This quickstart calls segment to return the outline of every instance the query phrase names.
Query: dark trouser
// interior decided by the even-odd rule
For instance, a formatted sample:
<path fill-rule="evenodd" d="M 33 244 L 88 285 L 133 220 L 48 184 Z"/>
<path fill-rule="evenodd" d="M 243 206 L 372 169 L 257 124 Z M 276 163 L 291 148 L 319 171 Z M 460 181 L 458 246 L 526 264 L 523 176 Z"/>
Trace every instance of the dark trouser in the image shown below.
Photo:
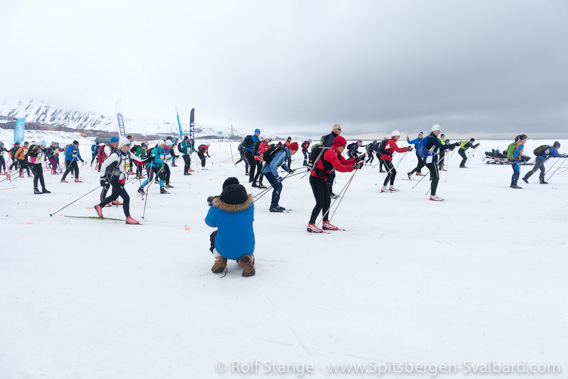
<path fill-rule="evenodd" d="M 19 160 L 20 173 L 21 175 L 24 169 L 25 168 L 27 172 L 28 176 L 30 176 L 30 169 L 26 161 L 24 160 Z"/>
<path fill-rule="evenodd" d="M 329 187 L 326 181 L 322 179 L 310 175 L 310 183 L 316 202 L 316 204 L 312 211 L 309 223 L 315 223 L 318 216 L 320 212 L 323 212 L 323 221 L 328 221 L 329 211 L 331 200 L 329 191 Z"/>
<path fill-rule="evenodd" d="M 418 164 L 416 168 L 411 171 L 411 175 L 416 172 L 417 173 L 421 173 L 421 169 L 425 166 L 425 164 L 424 160 L 420 157 L 418 153 L 416 151 L 416 155 L 418 159 Z"/>
<path fill-rule="evenodd" d="M 6 168 L 6 165 L 4 157 L 0 155 L 0 171 L 4 170 L 5 172 Z"/>
<path fill-rule="evenodd" d="M 200 158 L 201 162 L 201 166 L 204 167 L 205 167 L 206 162 L 206 158 L 204 154 L 200 152 L 198 152 L 198 157 Z"/>
<path fill-rule="evenodd" d="M 168 165 L 164 163 L 164 167 L 161 174 L 163 174 L 163 177 L 166 185 L 169 185 L 170 181 L 171 171 Z M 158 176 L 159 178 L 159 175 Z"/>
<path fill-rule="evenodd" d="M 18 167 L 19 161 L 17 159 L 13 159 L 11 164 L 9 170 L 18 169 Z"/>
<path fill-rule="evenodd" d="M 540 172 L 539 176 L 540 182 L 544 182 L 545 180 L 545 170 L 544 161 L 538 158 L 535 159 L 535 164 L 532 170 L 528 172 L 527 173 L 524 177 L 524 179 L 527 179 L 531 177 L 536 171 L 540 169 Z"/>
<path fill-rule="evenodd" d="M 435 196 L 439 180 L 439 172 L 438 168 L 437 163 L 429 163 L 425 166 L 429 169 L 431 178 L 431 196 Z"/>
<path fill-rule="evenodd" d="M 462 158 L 462 162 L 460 163 L 460 167 L 465 167 L 465 165 L 467 161 L 467 156 L 464 149 L 460 148 L 458 152 L 459 154 Z"/>
<path fill-rule="evenodd" d="M 103 200 L 99 205 L 103 208 L 108 204 L 115 200 L 120 196 L 123 200 L 123 210 L 126 217 L 130 217 L 129 206 L 129 202 L 130 198 L 124 187 L 124 183 L 111 183 L 112 191 L 111 195 Z"/>
<path fill-rule="evenodd" d="M 32 171 L 34 175 L 34 180 L 33 178 L 34 185 L 34 189 L 38 189 L 38 180 L 39 180 L 43 190 L 46 190 L 43 173 L 42 163 L 38 164 L 32 164 Z"/>
<path fill-rule="evenodd" d="M 368 157 L 366 161 L 366 163 L 368 163 L 372 164 L 373 160 L 374 162 L 374 158 L 375 158 L 373 153 L 371 151 L 368 155 Z"/>
<path fill-rule="evenodd" d="M 48 158 L 50 163 L 51 169 L 55 171 L 57 167 L 57 162 L 55 157 L 52 157 Z"/>
<path fill-rule="evenodd" d="M 191 166 L 191 162 L 189 154 L 184 154 L 182 156 L 184 160 L 184 174 L 188 172 L 189 172 L 190 166 Z"/>
<path fill-rule="evenodd" d="M 73 171 L 75 175 L 75 179 L 78 179 L 79 177 L 79 169 L 77 163 L 77 161 L 65 161 L 66 165 L 66 169 L 64 174 L 61 180 L 65 180 L 66 177 L 70 171 Z"/>
<path fill-rule="evenodd" d="M 212 254 L 216 246 L 215 245 L 215 239 L 217 234 L 217 230 L 216 230 L 212 232 L 210 236 L 210 250 Z"/>
<path fill-rule="evenodd" d="M 380 171 L 386 171 L 386 168 L 385 161 L 379 158 L 378 158 L 380 162 Z"/>
<path fill-rule="evenodd" d="M 107 194 L 109 187 L 110 189 L 110 184 L 108 180 L 107 179 L 105 186 L 103 186 L 101 192 L 100 196 L 101 204 L 106 198 Z"/>
<path fill-rule="evenodd" d="M 510 162 L 514 173 L 513 172 L 512 178 L 511 185 L 517 185 L 520 174 L 521 168 L 520 170 L 520 165 L 516 160 L 510 159 L 509 162 Z"/>
<path fill-rule="evenodd" d="M 390 183 L 391 187 L 394 183 L 397 172 L 392 163 L 392 161 L 387 160 L 383 160 L 385 167 L 385 168 L 388 173 L 384 181 L 383 186 L 386 186 L 389 182 L 390 180 Z"/>
<path fill-rule="evenodd" d="M 270 184 L 272 185 L 273 189 L 271 205 L 271 209 L 277 207 L 279 202 L 280 196 L 282 189 L 282 185 L 274 176 L 271 172 L 267 172 L 265 175 Z"/>
<path fill-rule="evenodd" d="M 90 163 L 90 165 L 92 165 L 96 158 L 97 154 L 92 154 L 92 159 Z"/>
<path fill-rule="evenodd" d="M 335 170 L 332 170 L 329 175 L 327 179 L 328 187 L 329 187 L 329 191 L 330 195 L 333 194 L 333 183 L 335 179 Z"/>
<path fill-rule="evenodd" d="M 258 184 L 262 184 L 262 182 L 264 175 L 261 171 L 263 162 L 256 160 L 255 161 L 257 171 L 256 175 L 255 175 L 253 183 L 257 183 L 258 180 Z"/>
<path fill-rule="evenodd" d="M 246 149 L 245 155 L 246 153 L 246 158 L 249 164 L 249 182 L 253 182 L 254 180 L 255 174 L 255 170 L 256 166 L 254 157 L 253 153 L 247 150 Z"/>
<path fill-rule="evenodd" d="M 136 164 L 136 176 L 141 177 L 143 175 L 142 170 L 142 165 Z"/>
<path fill-rule="evenodd" d="M 439 154 L 439 158 L 440 160 L 438 164 L 439 170 L 443 170 L 445 159 L 445 154 L 446 156 L 445 150 L 441 150 Z"/>
<path fill-rule="evenodd" d="M 307 164 L 307 160 L 308 156 L 306 151 L 302 151 L 304 158 L 303 165 L 306 166 Z"/>
<path fill-rule="evenodd" d="M 242 161 L 246 162 L 245 163 L 245 171 L 248 175 L 249 169 L 249 163 L 247 158 L 245 154 L 243 153 L 241 153 L 240 156 L 241 158 L 234 164 L 236 165 Z"/>

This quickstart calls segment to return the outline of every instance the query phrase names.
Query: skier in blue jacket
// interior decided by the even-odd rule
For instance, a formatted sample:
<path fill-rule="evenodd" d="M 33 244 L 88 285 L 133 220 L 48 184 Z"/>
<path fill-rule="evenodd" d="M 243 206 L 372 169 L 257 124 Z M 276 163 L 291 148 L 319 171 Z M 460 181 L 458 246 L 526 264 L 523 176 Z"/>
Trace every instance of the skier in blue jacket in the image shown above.
<path fill-rule="evenodd" d="M 62 183 L 68 183 L 65 179 L 70 171 L 74 171 L 75 177 L 75 182 L 82 182 L 79 178 L 79 170 L 77 160 L 83 161 L 79 151 L 79 142 L 75 140 L 71 145 L 67 146 L 65 153 L 65 159 L 66 169 L 63 176 L 61 180 Z"/>
<path fill-rule="evenodd" d="M 223 190 L 220 196 L 207 198 L 210 208 L 204 222 L 209 226 L 218 228 L 210 236 L 211 245 L 210 250 L 215 258 L 215 262 L 211 269 L 212 273 L 222 273 L 226 268 L 228 259 L 236 260 L 243 269 L 242 275 L 246 277 L 255 275 L 254 260 L 255 239 L 253 226 L 254 218 L 254 196 L 247 193 L 245 188 L 240 184 L 236 178 L 230 177 L 223 184 Z"/>
<path fill-rule="evenodd" d="M 288 159 L 298 151 L 299 147 L 297 142 L 292 142 L 289 146 L 285 146 L 280 150 L 275 152 L 273 157 L 269 163 L 265 163 L 262 172 L 270 183 L 273 188 L 272 200 L 271 201 L 270 212 L 283 212 L 287 209 L 278 205 L 282 188 L 282 184 L 283 178 L 278 175 L 277 169 L 281 166 L 289 173 L 294 172 L 285 163 Z"/>
<path fill-rule="evenodd" d="M 417 137 L 416 139 L 410 140 L 408 136 L 407 137 L 407 143 L 410 145 L 414 145 L 414 147 L 418 161 L 417 165 L 411 172 L 407 173 L 409 179 L 411 179 L 412 174 L 417 173 L 415 174 L 419 176 L 423 176 L 425 175 L 421 173 L 422 168 L 425 166 L 425 161 L 419 156 L 418 151 L 418 145 L 423 138 L 423 132 L 420 132 Z"/>
<path fill-rule="evenodd" d="M 552 157 L 559 158 L 565 158 L 568 156 L 565 154 L 560 154 L 558 151 L 561 145 L 558 141 L 555 141 L 553 146 L 547 148 L 543 151 L 542 155 L 538 155 L 535 160 L 535 164 L 532 170 L 528 172 L 523 178 L 523 181 L 528 184 L 528 180 L 536 171 L 540 169 L 539 180 L 540 178 L 540 184 L 548 184 L 545 180 L 545 167 L 544 165 L 547 160 Z"/>

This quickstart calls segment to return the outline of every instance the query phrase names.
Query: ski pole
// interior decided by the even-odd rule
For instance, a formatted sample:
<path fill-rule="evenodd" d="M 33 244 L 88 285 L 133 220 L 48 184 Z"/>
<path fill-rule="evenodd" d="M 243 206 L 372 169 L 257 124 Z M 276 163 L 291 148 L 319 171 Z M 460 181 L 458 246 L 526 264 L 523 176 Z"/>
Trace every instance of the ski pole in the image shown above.
<path fill-rule="evenodd" d="M 341 203 L 341 198 L 344 197 L 346 190 L 349 186 L 358 170 L 357 168 L 349 180 L 339 193 L 330 206 L 327 211 L 323 214 L 321 219 L 315 224 L 318 225 L 323 222 L 323 220 L 327 215 L 339 198 Z"/>
<path fill-rule="evenodd" d="M 62 210 L 66 208 L 71 205 L 77 201 L 81 199 L 98 189 L 100 186 L 95 187 L 95 188 L 84 195 L 78 198 L 70 203 L 66 205 L 60 209 L 52 213 L 50 213 L 50 216 L 52 216 Z"/>
<path fill-rule="evenodd" d="M 254 196 L 254 200 L 253 203 L 260 199 L 261 198 L 273 188 L 273 186 L 271 185 L 260 193 Z M 283 180 L 289 177 L 301 174 L 301 172 L 293 175 L 292 175 L 289 173 L 281 179 L 283 179 Z"/>
<path fill-rule="evenodd" d="M 146 191 L 146 196 L 143 213 L 142 220 L 143 218 L 144 220 L 147 203 L 149 192 L 149 190 L 151 186 L 154 182 L 154 180 L 152 179 Z M 158 177 L 158 176 L 161 172 L 164 167 L 165 167 L 166 163 L 163 163 L 162 167 L 158 171 L 156 174 L 156 178 L 160 179 Z"/>
<path fill-rule="evenodd" d="M 552 166 L 545 172 L 545 175 L 549 173 L 556 165 L 559 161 L 559 159 L 556 159 L 556 160 Z M 539 158 L 534 158 L 537 159 Z"/>
<path fill-rule="evenodd" d="M 550 176 L 546 181 L 548 182 L 556 173 L 562 166 L 560 164 L 556 169 Z M 557 161 L 559 161 L 558 158 Z"/>
<path fill-rule="evenodd" d="M 337 205 L 334 210 L 329 219 L 331 220 L 339 207 L 349 187 L 353 180 L 356 173 L 359 169 L 356 169 L 355 172 L 350 179 L 346 185 L 346 187 L 342 195 L 340 195 L 339 201 Z"/>
<path fill-rule="evenodd" d="M 470 155 L 466 161 L 465 165 L 466 167 L 472 157 L 475 155 L 475 150 L 476 152 L 477 147 L 475 147 Z"/>
<path fill-rule="evenodd" d="M 411 188 L 413 189 L 426 177 L 430 174 L 429 170 L 428 173 L 426 175 L 422 176 L 422 178 Z"/>
<path fill-rule="evenodd" d="M 448 173 L 450 165 L 449 166 L 449 161 L 455 152 L 455 148 L 451 153 L 446 162 L 446 171 L 445 182 L 447 182 Z"/>

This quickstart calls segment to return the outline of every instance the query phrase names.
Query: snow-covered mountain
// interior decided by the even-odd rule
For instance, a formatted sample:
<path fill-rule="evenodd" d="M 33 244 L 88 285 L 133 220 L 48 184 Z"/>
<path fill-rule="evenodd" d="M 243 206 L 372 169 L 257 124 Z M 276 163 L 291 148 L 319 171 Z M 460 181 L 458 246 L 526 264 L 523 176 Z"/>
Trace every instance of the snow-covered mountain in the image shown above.
<path fill-rule="evenodd" d="M 26 117 L 26 124 L 33 123 L 43 125 L 66 127 L 79 130 L 92 130 L 113 131 L 117 130 L 117 121 L 115 115 L 108 115 L 98 114 L 90 111 L 66 109 L 43 101 L 30 100 L 26 101 L 4 102 L 0 103 L 0 116 L 11 118 Z M 164 133 L 177 133 L 178 127 L 173 114 L 172 120 L 155 120 L 140 118 L 125 118 L 126 132 L 147 134 Z M 231 125 L 216 127 L 203 125 L 196 123 L 196 137 L 203 136 L 218 136 L 231 137 Z M 236 136 L 245 136 L 244 131 L 235 127 L 232 132 Z M 185 134 L 188 125 L 183 125 Z"/>

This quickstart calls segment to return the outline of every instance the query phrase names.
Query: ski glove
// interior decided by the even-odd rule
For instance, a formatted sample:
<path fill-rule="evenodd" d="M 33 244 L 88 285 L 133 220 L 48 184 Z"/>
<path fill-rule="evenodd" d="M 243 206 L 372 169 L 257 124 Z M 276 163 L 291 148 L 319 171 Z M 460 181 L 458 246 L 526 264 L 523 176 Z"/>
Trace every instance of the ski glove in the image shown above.
<path fill-rule="evenodd" d="M 107 182 L 106 179 L 100 179 L 100 186 L 102 187 L 106 187 Z"/>
<path fill-rule="evenodd" d="M 275 178 L 279 181 L 278 182 L 282 183 L 283 179 L 283 178 L 279 176 Z"/>
<path fill-rule="evenodd" d="M 290 174 L 291 174 L 295 171 L 293 169 L 289 169 L 288 172 Z"/>
<path fill-rule="evenodd" d="M 361 155 L 356 158 L 357 162 L 359 162 L 364 161 L 366 157 L 366 153 L 365 153 Z"/>
<path fill-rule="evenodd" d="M 354 168 L 356 169 L 360 169 L 362 168 L 364 164 L 363 162 L 359 162 L 359 163 L 354 164 Z"/>
<path fill-rule="evenodd" d="M 413 151 L 413 147 L 411 146 L 410 146 L 407 148 L 409 152 Z"/>

